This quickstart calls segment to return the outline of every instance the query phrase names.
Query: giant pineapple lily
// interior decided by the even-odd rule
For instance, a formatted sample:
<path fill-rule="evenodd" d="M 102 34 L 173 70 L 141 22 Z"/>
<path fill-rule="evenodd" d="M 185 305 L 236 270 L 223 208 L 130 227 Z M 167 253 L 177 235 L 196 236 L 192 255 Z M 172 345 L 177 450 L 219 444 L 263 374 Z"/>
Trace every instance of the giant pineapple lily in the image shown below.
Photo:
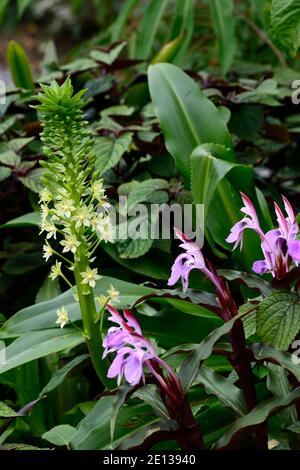
<path fill-rule="evenodd" d="M 99 175 L 94 168 L 93 140 L 84 117 L 82 97 L 84 90 L 74 95 L 70 78 L 60 86 L 54 81 L 50 86 L 42 85 L 42 91 L 37 98 L 41 103 L 36 107 L 40 114 L 43 128 L 41 135 L 47 160 L 42 162 L 45 172 L 43 179 L 44 187 L 40 194 L 41 222 L 41 231 L 46 233 L 44 256 L 47 260 L 54 257 L 60 258 L 52 265 L 50 277 L 54 279 L 60 275 L 72 288 L 73 284 L 68 277 L 73 271 L 77 290 L 75 297 L 79 302 L 82 315 L 85 339 L 96 371 L 103 383 L 107 383 L 106 374 L 106 365 L 102 358 L 101 334 L 99 326 L 100 316 L 96 308 L 93 292 L 96 282 L 100 277 L 96 268 L 91 267 L 96 249 L 102 240 L 112 240 L 112 227 L 108 213 L 109 204 Z M 60 239 L 61 251 L 53 250 L 52 239 Z M 65 312 L 64 325 L 68 317 Z M 58 312 L 58 321 L 62 312 Z M 94 236 L 95 231 L 98 236 Z"/>

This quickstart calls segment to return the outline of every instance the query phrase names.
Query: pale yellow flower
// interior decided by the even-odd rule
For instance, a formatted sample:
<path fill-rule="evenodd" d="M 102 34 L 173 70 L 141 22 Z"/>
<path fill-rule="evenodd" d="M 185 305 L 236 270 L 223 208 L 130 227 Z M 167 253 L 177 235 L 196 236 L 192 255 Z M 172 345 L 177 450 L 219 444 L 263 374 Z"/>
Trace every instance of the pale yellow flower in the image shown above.
<path fill-rule="evenodd" d="M 52 194 L 48 188 L 43 188 L 41 192 L 40 193 L 40 201 L 46 203 L 52 201 L 53 197 Z"/>
<path fill-rule="evenodd" d="M 62 274 L 61 269 L 61 267 L 62 263 L 57 261 L 56 262 L 51 268 L 51 272 L 49 276 L 49 277 L 52 281 Z"/>
<path fill-rule="evenodd" d="M 47 262 L 48 260 L 53 254 L 53 250 L 50 245 L 46 242 L 46 243 L 43 247 L 43 251 L 44 251 L 43 256 Z"/>
<path fill-rule="evenodd" d="M 111 300 L 116 302 L 120 300 L 119 299 L 120 292 L 115 289 L 111 283 L 110 287 L 111 288 L 107 290 L 107 293 L 110 299 Z"/>
<path fill-rule="evenodd" d="M 85 272 L 82 272 L 80 273 L 82 278 L 82 284 L 88 284 L 90 287 L 94 288 L 96 284 L 96 281 L 100 279 L 101 277 L 98 273 L 96 268 L 92 269 L 88 266 Z"/>
<path fill-rule="evenodd" d="M 65 307 L 61 307 L 63 308 L 57 309 L 57 317 L 58 317 L 55 323 L 60 325 L 60 328 L 62 328 L 66 325 L 65 324 L 69 322 L 68 312 L 66 308 Z"/>
<path fill-rule="evenodd" d="M 67 252 L 70 251 L 75 254 L 77 249 L 80 244 L 80 243 L 76 238 L 74 235 L 70 234 L 71 235 L 67 235 L 65 240 L 63 240 L 59 243 L 65 248 L 63 248 L 63 252 Z"/>

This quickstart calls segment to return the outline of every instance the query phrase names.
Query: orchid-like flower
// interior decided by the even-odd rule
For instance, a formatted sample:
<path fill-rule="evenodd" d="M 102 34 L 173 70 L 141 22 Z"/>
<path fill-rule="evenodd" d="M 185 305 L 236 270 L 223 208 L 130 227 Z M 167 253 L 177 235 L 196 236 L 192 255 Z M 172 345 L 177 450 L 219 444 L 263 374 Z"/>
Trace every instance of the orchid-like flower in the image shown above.
<path fill-rule="evenodd" d="M 134 386 L 140 383 L 141 379 L 145 382 L 144 366 L 146 366 L 151 373 L 168 396 L 173 399 L 177 395 L 182 395 L 182 389 L 179 381 L 170 367 L 161 359 L 157 355 L 149 340 L 142 335 L 141 328 L 137 320 L 131 312 L 127 310 L 123 310 L 123 316 L 114 308 L 109 305 L 107 307 L 110 313 L 109 320 L 117 325 L 109 328 L 107 335 L 104 339 L 103 344 L 104 350 L 103 357 L 105 357 L 110 353 L 117 353 L 108 371 L 108 378 L 118 377 L 118 385 L 120 385 L 123 375 L 128 383 Z M 168 375 L 167 377 L 162 373 L 161 366 L 167 371 Z"/>
<path fill-rule="evenodd" d="M 265 234 L 260 226 L 259 220 L 255 209 L 251 201 L 245 194 L 241 193 L 242 198 L 244 205 L 241 210 L 246 215 L 242 219 L 233 226 L 229 235 L 226 240 L 228 243 L 234 243 L 234 250 L 238 245 L 242 248 L 244 230 L 249 229 L 254 230 L 259 236 L 261 240 L 261 248 L 264 255 L 264 260 L 255 261 L 252 268 L 255 273 L 262 274 L 269 272 L 277 279 L 282 279 L 289 270 L 292 261 L 297 267 L 300 260 L 300 241 L 296 239 L 299 229 L 292 207 L 288 200 L 283 195 L 282 197 L 286 213 L 286 218 L 279 206 L 275 203 L 275 212 L 277 217 L 278 227 L 269 231 Z"/>
<path fill-rule="evenodd" d="M 185 251 L 185 253 L 180 254 L 176 259 L 172 267 L 171 274 L 167 284 L 172 287 L 180 278 L 181 280 L 184 292 L 188 287 L 190 270 L 198 269 L 215 285 L 218 301 L 223 310 L 228 313 L 229 318 L 236 313 L 233 309 L 235 303 L 233 302 L 231 294 L 225 279 L 218 275 L 215 268 L 209 261 L 205 260 L 203 255 L 198 245 L 187 237 L 187 236 L 177 229 L 175 229 L 176 236 L 184 243 L 179 244 Z"/>

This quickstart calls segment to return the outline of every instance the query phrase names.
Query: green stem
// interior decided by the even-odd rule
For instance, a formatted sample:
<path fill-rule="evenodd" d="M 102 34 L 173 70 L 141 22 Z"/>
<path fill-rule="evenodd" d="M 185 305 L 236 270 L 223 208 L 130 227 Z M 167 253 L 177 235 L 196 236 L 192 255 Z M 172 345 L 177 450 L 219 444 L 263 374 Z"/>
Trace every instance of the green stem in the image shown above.
<path fill-rule="evenodd" d="M 80 273 L 85 271 L 88 264 L 87 258 L 81 252 L 79 256 L 80 261 L 76 262 L 74 272 L 77 286 L 78 298 L 81 310 L 84 329 L 84 335 L 93 365 L 98 376 L 105 387 L 111 389 L 115 388 L 115 383 L 107 378 L 108 361 L 102 359 L 103 352 L 102 339 L 98 323 L 99 318 L 97 314 L 92 288 L 88 294 L 83 294 L 82 278 Z"/>

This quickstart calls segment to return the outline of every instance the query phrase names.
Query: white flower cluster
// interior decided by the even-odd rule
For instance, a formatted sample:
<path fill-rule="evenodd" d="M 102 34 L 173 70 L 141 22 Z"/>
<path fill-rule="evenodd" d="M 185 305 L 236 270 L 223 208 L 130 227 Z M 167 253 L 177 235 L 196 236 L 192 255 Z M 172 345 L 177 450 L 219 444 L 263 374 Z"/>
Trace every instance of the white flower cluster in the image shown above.
<path fill-rule="evenodd" d="M 62 238 L 59 242 L 62 247 L 62 253 L 72 253 L 76 262 L 78 249 L 81 245 L 85 255 L 91 263 L 92 259 L 92 255 L 100 242 L 103 240 L 113 242 L 114 240 L 114 233 L 112 223 L 108 212 L 110 205 L 105 194 L 102 180 L 95 180 L 90 182 L 88 188 L 84 190 L 82 195 L 78 194 L 74 195 L 68 188 L 68 184 L 63 183 L 61 188 L 55 187 L 55 193 L 48 188 L 44 188 L 40 194 L 41 220 L 41 233 L 46 232 L 46 237 L 45 244 L 43 248 L 44 253 L 43 255 L 46 261 L 54 254 L 59 255 L 50 244 L 51 239 Z M 83 285 L 87 285 L 91 287 L 95 287 L 95 281 L 100 278 L 96 269 L 91 269 L 88 265 L 86 271 L 81 273 Z M 59 276 L 65 278 L 62 273 L 61 262 L 56 261 L 51 269 L 50 278 L 53 280 Z M 91 232 L 97 232 L 97 239 L 95 240 Z"/>

